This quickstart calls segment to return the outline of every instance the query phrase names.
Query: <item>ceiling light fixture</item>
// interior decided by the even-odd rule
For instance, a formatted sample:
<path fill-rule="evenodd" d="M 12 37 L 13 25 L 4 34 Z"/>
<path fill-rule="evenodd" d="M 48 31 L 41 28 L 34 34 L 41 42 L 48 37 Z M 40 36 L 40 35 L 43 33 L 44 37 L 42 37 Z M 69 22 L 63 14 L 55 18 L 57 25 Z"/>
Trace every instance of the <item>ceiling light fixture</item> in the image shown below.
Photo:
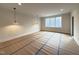
<path fill-rule="evenodd" d="M 22 5 L 22 3 L 18 3 L 18 5 Z"/>
<path fill-rule="evenodd" d="M 60 9 L 61 12 L 65 10 L 64 9 Z"/>
<path fill-rule="evenodd" d="M 18 24 L 16 20 L 16 8 L 13 8 L 14 12 L 14 20 L 13 24 Z"/>

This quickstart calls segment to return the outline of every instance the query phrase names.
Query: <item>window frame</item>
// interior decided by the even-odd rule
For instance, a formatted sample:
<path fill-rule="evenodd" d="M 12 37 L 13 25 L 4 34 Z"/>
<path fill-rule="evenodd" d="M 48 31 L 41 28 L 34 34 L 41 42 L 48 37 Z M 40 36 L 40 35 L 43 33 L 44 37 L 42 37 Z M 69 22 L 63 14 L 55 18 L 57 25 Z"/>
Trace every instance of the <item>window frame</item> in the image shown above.
<path fill-rule="evenodd" d="M 45 27 L 48 28 L 62 28 L 62 17 L 60 16 L 57 16 L 53 17 L 46 17 L 45 20 Z M 52 19 L 50 18 L 56 18 L 54 19 L 55 21 L 55 26 L 50 26 L 46 26 L 46 19 L 48 18 Z M 56 19 L 57 17 L 61 17 L 61 23 L 59 27 L 56 26 L 57 24 L 56 25 L 57 21 L 56 23 L 57 20 Z"/>

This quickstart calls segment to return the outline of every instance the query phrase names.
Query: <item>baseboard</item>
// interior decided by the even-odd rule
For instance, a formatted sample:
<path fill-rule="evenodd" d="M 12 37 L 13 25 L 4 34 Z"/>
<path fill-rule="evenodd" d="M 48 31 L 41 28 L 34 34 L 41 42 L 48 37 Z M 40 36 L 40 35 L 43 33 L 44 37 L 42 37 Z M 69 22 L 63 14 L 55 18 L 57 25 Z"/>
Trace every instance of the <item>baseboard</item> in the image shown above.
<path fill-rule="evenodd" d="M 58 33 L 60 33 L 70 35 L 72 35 L 70 33 L 58 32 L 54 31 L 42 30 L 41 31 L 53 32 Z"/>
<path fill-rule="evenodd" d="M 3 42 L 4 42 L 15 39 L 23 36 L 35 33 L 36 32 L 29 32 L 31 33 L 26 33 L 19 35 L 12 37 L 5 39 L 0 41 L 0 43 Z"/>

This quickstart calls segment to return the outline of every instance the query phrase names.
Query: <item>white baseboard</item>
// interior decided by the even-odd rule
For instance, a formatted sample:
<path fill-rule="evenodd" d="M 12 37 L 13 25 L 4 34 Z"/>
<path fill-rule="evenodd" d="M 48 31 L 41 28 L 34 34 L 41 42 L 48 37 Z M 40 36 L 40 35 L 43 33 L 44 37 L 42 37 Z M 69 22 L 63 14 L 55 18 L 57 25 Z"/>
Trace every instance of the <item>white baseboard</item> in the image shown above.
<path fill-rule="evenodd" d="M 8 38 L 1 40 L 0 42 L 5 42 L 6 41 L 15 39 L 23 36 L 28 35 L 36 32 L 29 32 L 31 33 L 26 33 L 19 35 Z"/>

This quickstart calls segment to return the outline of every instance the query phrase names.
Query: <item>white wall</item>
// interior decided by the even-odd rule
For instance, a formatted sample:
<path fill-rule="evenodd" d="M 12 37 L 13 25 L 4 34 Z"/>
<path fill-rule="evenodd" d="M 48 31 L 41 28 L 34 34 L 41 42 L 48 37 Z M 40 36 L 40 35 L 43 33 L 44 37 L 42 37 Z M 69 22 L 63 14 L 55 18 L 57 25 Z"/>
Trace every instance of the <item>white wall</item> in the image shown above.
<path fill-rule="evenodd" d="M 10 40 L 17 37 L 29 34 L 36 32 L 38 32 L 40 30 L 39 23 L 40 25 L 39 20 L 39 18 L 37 18 L 34 16 L 26 14 L 18 13 L 17 14 L 17 19 L 18 25 L 14 25 L 13 22 L 13 15 L 9 9 L 5 9 L 0 7 L 0 42 L 4 42 L 5 41 Z M 38 23 L 35 23 L 36 22 Z"/>
<path fill-rule="evenodd" d="M 77 43 L 79 46 L 79 9 L 75 9 L 72 13 L 71 15 L 74 16 L 74 39 Z"/>
<path fill-rule="evenodd" d="M 66 33 L 70 34 L 71 30 L 71 26 L 70 22 L 71 24 L 70 19 L 70 13 L 65 13 L 67 14 L 58 15 L 56 16 L 61 16 L 62 18 L 62 28 L 46 28 L 45 25 L 45 17 L 42 17 L 41 20 L 41 30 L 44 30 L 57 32 Z M 52 15 L 51 17 L 53 17 Z"/>

